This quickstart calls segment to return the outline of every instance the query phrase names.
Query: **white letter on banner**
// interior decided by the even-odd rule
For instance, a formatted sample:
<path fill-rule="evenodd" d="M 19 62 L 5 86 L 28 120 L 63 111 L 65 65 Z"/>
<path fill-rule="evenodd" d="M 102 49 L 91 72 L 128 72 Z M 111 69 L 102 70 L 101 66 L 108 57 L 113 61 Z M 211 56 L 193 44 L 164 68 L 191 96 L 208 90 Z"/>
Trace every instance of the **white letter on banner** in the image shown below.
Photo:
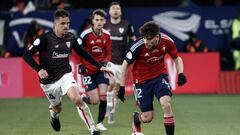
<path fill-rule="evenodd" d="M 20 39 L 19 35 L 17 31 L 13 31 L 13 35 L 17 43 L 20 48 L 23 48 L 24 46 L 23 40 L 20 40 Z"/>
<path fill-rule="evenodd" d="M 166 62 L 168 72 L 169 78 L 169 82 L 172 88 L 172 90 L 175 90 L 176 88 L 176 69 L 175 64 L 170 58 L 166 58 L 165 62 Z"/>

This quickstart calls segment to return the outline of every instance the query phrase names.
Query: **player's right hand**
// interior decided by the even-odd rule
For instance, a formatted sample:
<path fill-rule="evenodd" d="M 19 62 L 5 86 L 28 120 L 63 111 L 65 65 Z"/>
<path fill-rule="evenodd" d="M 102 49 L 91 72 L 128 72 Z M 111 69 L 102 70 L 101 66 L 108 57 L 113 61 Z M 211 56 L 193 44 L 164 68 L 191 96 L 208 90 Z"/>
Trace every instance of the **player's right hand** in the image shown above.
<path fill-rule="evenodd" d="M 79 65 L 78 69 L 80 70 L 78 70 L 80 74 L 84 74 L 88 72 L 87 71 L 84 65 L 80 64 L 82 65 Z"/>
<path fill-rule="evenodd" d="M 48 74 L 46 70 L 42 69 L 38 71 L 38 74 L 41 79 L 46 79 L 48 76 Z"/>
<path fill-rule="evenodd" d="M 106 67 L 102 66 L 100 69 L 101 71 L 106 73 L 110 76 L 114 76 L 114 74 L 112 70 Z"/>
<path fill-rule="evenodd" d="M 120 88 L 118 92 L 118 95 L 117 95 L 119 99 L 123 102 L 125 101 L 125 87 L 124 86 L 120 86 Z"/>

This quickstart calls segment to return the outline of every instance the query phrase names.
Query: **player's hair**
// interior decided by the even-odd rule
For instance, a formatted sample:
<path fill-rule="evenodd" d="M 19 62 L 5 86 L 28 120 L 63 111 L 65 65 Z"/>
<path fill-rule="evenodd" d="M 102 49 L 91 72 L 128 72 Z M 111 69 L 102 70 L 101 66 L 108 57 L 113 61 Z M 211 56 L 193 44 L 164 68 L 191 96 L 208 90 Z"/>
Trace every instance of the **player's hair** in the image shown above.
<path fill-rule="evenodd" d="M 160 30 L 160 26 L 153 21 L 150 21 L 145 23 L 139 28 L 139 32 L 142 37 L 153 37 L 157 35 L 158 33 L 159 35 Z"/>
<path fill-rule="evenodd" d="M 111 2 L 109 6 L 110 9 L 112 7 L 110 6 L 117 5 L 121 7 L 121 4 L 118 2 Z"/>
<path fill-rule="evenodd" d="M 58 19 L 60 17 L 69 17 L 70 13 L 69 15 L 69 12 L 63 9 L 57 9 L 54 14 L 54 19 Z"/>
<path fill-rule="evenodd" d="M 98 15 L 105 18 L 107 17 L 107 13 L 102 9 L 97 9 L 92 12 L 92 18 L 94 15 Z"/>

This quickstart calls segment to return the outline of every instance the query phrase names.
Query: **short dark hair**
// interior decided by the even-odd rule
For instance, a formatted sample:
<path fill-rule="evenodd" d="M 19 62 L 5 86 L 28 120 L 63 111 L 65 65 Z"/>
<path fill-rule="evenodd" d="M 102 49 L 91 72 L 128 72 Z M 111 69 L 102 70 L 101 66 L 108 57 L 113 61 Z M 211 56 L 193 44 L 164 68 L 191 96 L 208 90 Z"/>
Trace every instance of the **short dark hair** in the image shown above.
<path fill-rule="evenodd" d="M 157 35 L 158 33 L 159 35 L 160 30 L 160 26 L 153 21 L 150 21 L 145 23 L 139 28 L 139 32 L 142 37 L 153 37 Z"/>
<path fill-rule="evenodd" d="M 69 12 L 63 9 L 57 9 L 54 14 L 54 19 L 58 19 L 60 17 L 69 17 L 70 13 L 69 15 Z"/>
<path fill-rule="evenodd" d="M 107 16 L 106 12 L 102 9 L 97 9 L 93 11 L 92 14 L 92 18 L 94 15 L 98 15 L 103 17 L 106 18 Z"/>
<path fill-rule="evenodd" d="M 118 2 L 111 2 L 109 8 L 111 8 L 111 6 L 115 5 L 119 5 L 121 8 L 121 4 Z"/>

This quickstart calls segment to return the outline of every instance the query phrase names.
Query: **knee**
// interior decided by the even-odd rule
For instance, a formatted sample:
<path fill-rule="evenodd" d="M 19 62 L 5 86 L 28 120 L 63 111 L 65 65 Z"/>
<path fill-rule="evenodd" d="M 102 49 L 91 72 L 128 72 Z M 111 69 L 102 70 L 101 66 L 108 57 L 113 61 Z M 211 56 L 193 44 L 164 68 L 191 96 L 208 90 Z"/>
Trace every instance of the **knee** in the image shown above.
<path fill-rule="evenodd" d="M 150 123 L 153 119 L 153 115 L 148 115 L 150 114 L 146 115 L 143 115 L 141 116 L 143 123 Z"/>
<path fill-rule="evenodd" d="M 106 100 L 106 95 L 100 95 L 100 100 L 102 101 L 106 101 L 107 99 Z"/>
<path fill-rule="evenodd" d="M 98 104 L 99 100 L 99 98 L 94 97 L 90 97 L 90 101 L 92 105 L 94 105 Z"/>
<path fill-rule="evenodd" d="M 171 106 L 170 102 L 165 102 L 161 103 L 162 108 L 164 112 L 169 111 L 171 111 Z"/>
<path fill-rule="evenodd" d="M 54 112 L 60 113 L 62 110 L 61 102 L 60 104 L 56 106 L 54 106 L 50 107 L 52 108 Z"/>

